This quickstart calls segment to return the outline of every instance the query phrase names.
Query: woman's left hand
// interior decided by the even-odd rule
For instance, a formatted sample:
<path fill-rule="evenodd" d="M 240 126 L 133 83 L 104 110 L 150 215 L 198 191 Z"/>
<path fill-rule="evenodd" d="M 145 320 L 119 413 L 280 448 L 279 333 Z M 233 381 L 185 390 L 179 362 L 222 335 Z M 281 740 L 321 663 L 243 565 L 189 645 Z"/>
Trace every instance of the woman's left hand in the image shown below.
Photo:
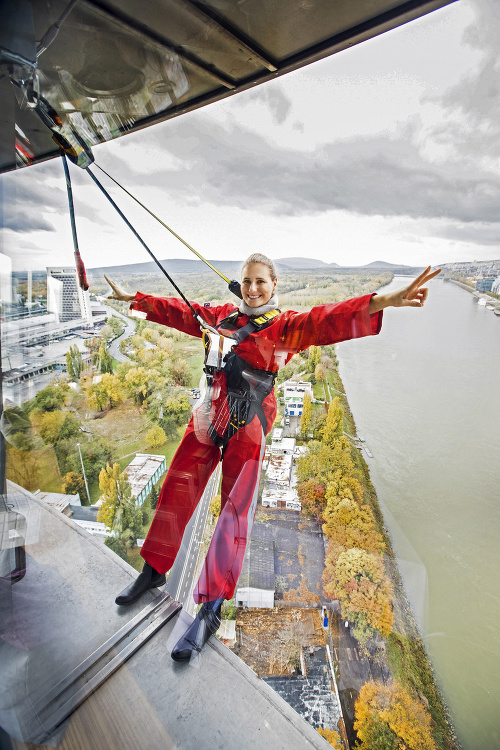
<path fill-rule="evenodd" d="M 426 270 L 407 286 L 401 289 L 386 294 L 376 295 L 370 300 L 369 313 L 371 314 L 388 307 L 422 307 L 428 295 L 428 289 L 423 285 L 439 274 L 441 269 L 431 272 L 430 273 L 431 265 Z"/>

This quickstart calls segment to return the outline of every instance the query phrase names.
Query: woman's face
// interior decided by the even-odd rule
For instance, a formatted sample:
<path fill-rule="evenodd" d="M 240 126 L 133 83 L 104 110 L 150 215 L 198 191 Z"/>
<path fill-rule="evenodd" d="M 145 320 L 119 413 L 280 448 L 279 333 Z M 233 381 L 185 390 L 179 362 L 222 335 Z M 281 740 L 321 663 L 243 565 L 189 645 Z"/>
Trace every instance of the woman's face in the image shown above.
<path fill-rule="evenodd" d="M 262 263 L 250 263 L 243 267 L 242 273 L 241 290 L 244 300 L 248 306 L 256 308 L 268 303 L 273 294 L 278 281 L 271 278 L 270 270 L 266 264 Z"/>

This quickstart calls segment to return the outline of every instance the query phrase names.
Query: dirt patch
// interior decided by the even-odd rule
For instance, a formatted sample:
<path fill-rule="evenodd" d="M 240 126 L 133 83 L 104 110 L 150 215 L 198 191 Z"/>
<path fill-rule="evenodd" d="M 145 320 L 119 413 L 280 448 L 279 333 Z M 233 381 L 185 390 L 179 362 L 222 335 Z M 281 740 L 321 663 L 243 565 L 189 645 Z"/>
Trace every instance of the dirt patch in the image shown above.
<path fill-rule="evenodd" d="M 259 675 L 288 675 L 300 668 L 300 650 L 313 646 L 325 646 L 324 636 L 319 609 L 274 608 L 274 610 L 266 609 L 238 609 L 236 617 L 236 644 L 233 650 L 239 657 Z"/>

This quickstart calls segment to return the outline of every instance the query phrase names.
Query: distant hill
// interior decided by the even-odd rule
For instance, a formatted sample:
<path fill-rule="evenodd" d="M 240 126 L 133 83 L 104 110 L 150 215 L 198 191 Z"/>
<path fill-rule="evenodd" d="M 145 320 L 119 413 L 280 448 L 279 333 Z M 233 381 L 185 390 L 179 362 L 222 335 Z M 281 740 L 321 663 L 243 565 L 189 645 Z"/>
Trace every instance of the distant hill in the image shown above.
<path fill-rule="evenodd" d="M 110 275 L 114 274 L 122 276 L 129 275 L 138 275 L 149 274 L 159 272 L 157 265 L 153 261 L 141 263 L 103 267 L 88 269 L 88 275 L 94 278 L 101 276 L 105 273 Z M 201 260 L 181 259 L 165 259 L 159 261 L 169 274 L 192 273 L 205 273 L 210 271 Z M 209 262 L 223 273 L 230 278 L 235 277 L 240 273 L 241 261 L 226 261 L 210 260 Z"/>
<path fill-rule="evenodd" d="M 279 266 L 294 269 L 313 269 L 323 267 L 325 268 L 338 267 L 338 264 L 334 263 L 329 264 L 317 259 L 298 257 L 291 257 L 287 258 L 281 258 L 275 261 Z"/>
<path fill-rule="evenodd" d="M 337 269 L 344 271 L 350 270 L 354 271 L 364 269 L 383 269 L 387 270 L 412 268 L 401 264 L 394 264 L 381 261 L 375 261 L 363 266 L 340 266 L 336 263 L 326 263 L 320 260 L 301 257 L 285 257 L 275 261 L 280 271 L 293 271 L 322 269 L 326 271 Z M 122 277 L 129 275 L 145 275 L 160 272 L 154 261 L 146 261 L 140 263 L 92 268 L 86 270 L 90 279 L 102 278 L 103 274 L 116 275 Z M 210 272 L 205 263 L 197 259 L 166 259 L 160 261 L 169 274 L 197 274 Z M 243 261 L 242 259 L 233 261 L 212 260 L 208 261 L 230 279 L 238 279 Z"/>
<path fill-rule="evenodd" d="M 408 266 L 403 264 L 398 264 L 390 263 L 382 261 L 375 261 L 365 265 L 361 268 L 379 268 L 392 269 L 396 268 L 400 269 L 405 268 L 412 268 L 412 266 Z"/>
<path fill-rule="evenodd" d="M 157 272 L 158 268 L 153 261 L 140 263 L 87 269 L 89 277 L 95 278 L 100 277 L 105 273 L 110 275 L 115 274 L 120 276 L 149 274 Z M 193 259 L 166 259 L 160 261 L 169 274 L 196 273 L 205 273 L 210 271 L 202 261 Z M 276 263 L 279 268 L 285 270 L 294 270 L 323 268 L 328 269 L 338 264 L 327 264 L 319 260 L 298 257 L 278 259 Z M 244 259 L 232 261 L 209 260 L 210 263 L 223 273 L 230 278 L 239 278 L 242 263 Z"/>

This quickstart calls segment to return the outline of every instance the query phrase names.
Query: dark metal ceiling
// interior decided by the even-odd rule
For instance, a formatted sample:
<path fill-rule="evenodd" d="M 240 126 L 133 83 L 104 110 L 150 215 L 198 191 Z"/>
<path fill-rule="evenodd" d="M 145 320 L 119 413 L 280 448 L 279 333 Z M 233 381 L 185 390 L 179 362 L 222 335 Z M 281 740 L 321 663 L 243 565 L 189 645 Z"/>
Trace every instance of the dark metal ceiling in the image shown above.
<path fill-rule="evenodd" d="M 176 116 L 268 80 L 359 43 L 445 5 L 453 0 L 415 0 L 403 3 L 384 0 L 112 0 L 32 0 L 1 0 L 3 25 L 0 35 L 0 168 L 2 172 L 59 155 L 46 121 L 58 132 L 78 151 L 83 143 L 89 147 Z"/>

